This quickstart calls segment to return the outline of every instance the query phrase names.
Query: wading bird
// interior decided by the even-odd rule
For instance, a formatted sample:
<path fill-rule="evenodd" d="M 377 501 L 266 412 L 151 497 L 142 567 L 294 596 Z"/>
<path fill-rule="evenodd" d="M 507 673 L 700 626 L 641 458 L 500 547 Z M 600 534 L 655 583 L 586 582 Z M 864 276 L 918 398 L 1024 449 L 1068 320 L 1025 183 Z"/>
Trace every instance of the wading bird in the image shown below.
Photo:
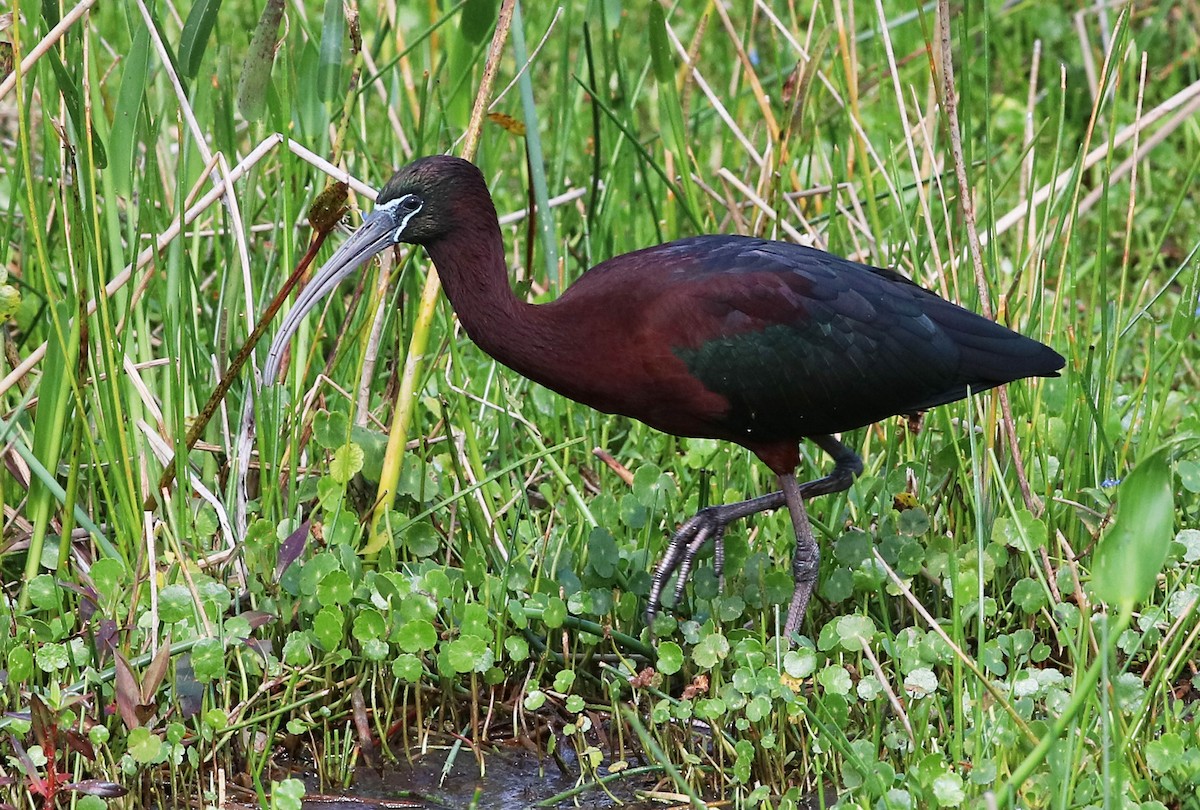
<path fill-rule="evenodd" d="M 736 503 L 704 508 L 678 528 L 653 576 L 646 619 L 652 620 L 667 580 L 677 572 L 676 601 L 680 598 L 695 555 L 706 542 L 715 542 L 718 575 L 723 564 L 722 535 L 730 522 L 787 505 L 795 532 L 794 592 L 784 629 L 789 638 L 799 627 L 818 576 L 819 550 L 804 509 L 804 498 L 846 490 L 862 468 L 861 458 L 833 436 L 897 414 L 913 414 L 1019 378 L 1056 375 L 1065 362 L 1055 350 L 944 300 L 892 271 L 865 266 L 809 247 L 744 236 L 722 235 L 692 237 L 618 256 L 591 268 L 555 300 L 538 306 L 521 300 L 511 290 L 497 213 L 482 174 L 471 162 L 448 156 L 423 157 L 398 171 L 383 188 L 372 212 L 307 285 L 284 320 L 271 351 L 276 358 L 305 315 L 336 285 L 378 252 L 402 242 L 423 246 L 434 263 L 447 296 L 468 335 L 484 351 L 519 374 L 599 411 L 626 415 L 672 435 L 729 440 L 750 449 L 778 476 L 780 491 Z M 820 479 L 798 484 L 799 442 L 809 439 L 833 458 L 833 471 Z"/>

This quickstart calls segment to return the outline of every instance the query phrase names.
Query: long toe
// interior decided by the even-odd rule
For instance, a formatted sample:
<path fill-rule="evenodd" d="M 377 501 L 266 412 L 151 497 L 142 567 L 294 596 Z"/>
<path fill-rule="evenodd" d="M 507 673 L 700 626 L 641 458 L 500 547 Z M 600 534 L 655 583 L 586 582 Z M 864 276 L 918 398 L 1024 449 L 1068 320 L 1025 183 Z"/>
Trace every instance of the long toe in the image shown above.
<path fill-rule="evenodd" d="M 678 602 L 690 574 L 692 564 L 697 553 L 710 539 L 719 538 L 723 535 L 725 524 L 716 508 L 710 507 L 700 511 L 681 525 L 672 538 L 654 573 L 645 616 L 648 624 L 653 624 L 666 585 L 672 576 L 678 574 L 678 579 L 675 591 L 675 601 Z"/>
<path fill-rule="evenodd" d="M 714 567 L 723 591 L 724 587 L 724 553 L 723 538 L 726 527 L 732 522 L 784 506 L 787 502 L 784 491 L 778 491 L 739 502 L 708 507 L 699 511 L 676 531 L 654 573 L 645 617 L 648 624 L 653 623 L 666 584 L 674 574 L 678 577 L 675 592 L 678 601 L 689 577 L 695 557 L 703 546 L 710 540 L 715 544 Z M 793 499 L 802 499 L 801 492 L 792 478 Z M 835 487 L 844 488 L 839 479 Z"/>
<path fill-rule="evenodd" d="M 723 545 L 724 525 L 718 522 L 704 525 L 689 544 L 685 547 L 679 567 L 674 596 L 675 605 L 679 603 L 682 598 L 683 592 L 690 578 L 693 564 L 696 556 L 703 547 L 711 540 L 719 551 L 720 561 L 714 560 L 714 564 L 717 569 L 718 576 L 723 578 Z"/>

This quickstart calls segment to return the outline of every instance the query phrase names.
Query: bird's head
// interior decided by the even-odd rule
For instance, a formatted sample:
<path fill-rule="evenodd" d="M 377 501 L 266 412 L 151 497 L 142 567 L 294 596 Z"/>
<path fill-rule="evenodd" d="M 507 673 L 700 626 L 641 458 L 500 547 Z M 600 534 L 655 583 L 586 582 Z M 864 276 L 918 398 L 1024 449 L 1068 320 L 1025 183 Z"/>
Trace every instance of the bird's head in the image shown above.
<path fill-rule="evenodd" d="M 482 199 L 490 200 L 482 174 L 474 164 L 460 158 L 446 155 L 437 155 L 418 159 L 397 171 L 379 193 L 374 210 L 364 221 L 363 230 L 370 224 L 383 232 L 390 231 L 394 242 L 402 242 L 427 246 L 447 235 L 451 229 L 462 225 L 464 218 L 458 209 L 463 206 L 479 206 Z"/>
<path fill-rule="evenodd" d="M 463 205 L 480 205 L 480 197 L 492 206 L 485 182 L 478 168 L 468 161 L 451 156 L 437 155 L 418 159 L 396 172 L 378 195 L 374 209 L 364 218 L 363 223 L 338 249 L 312 278 L 282 322 L 270 349 L 264 371 L 264 379 L 269 382 L 274 379 L 283 350 L 305 316 L 336 286 L 377 254 L 401 242 L 429 246 L 446 236 L 466 219 L 456 210 Z"/>

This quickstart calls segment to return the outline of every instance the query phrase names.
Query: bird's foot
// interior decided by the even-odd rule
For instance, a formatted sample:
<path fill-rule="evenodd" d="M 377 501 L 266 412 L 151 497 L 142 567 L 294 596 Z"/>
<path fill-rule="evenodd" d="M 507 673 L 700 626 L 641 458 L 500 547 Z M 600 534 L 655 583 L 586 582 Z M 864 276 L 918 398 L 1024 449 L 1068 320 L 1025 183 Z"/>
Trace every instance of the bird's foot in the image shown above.
<path fill-rule="evenodd" d="M 734 521 L 782 506 L 785 502 L 782 491 L 735 503 L 713 506 L 702 509 L 680 527 L 673 536 L 665 554 L 655 570 L 645 616 L 649 626 L 653 623 L 663 591 L 670 576 L 678 574 L 674 592 L 676 604 L 681 598 L 690 575 L 694 558 L 703 546 L 711 540 L 714 544 L 714 568 L 722 591 L 724 586 L 724 552 L 723 539 L 726 527 Z"/>
<path fill-rule="evenodd" d="M 670 577 L 676 574 L 675 603 L 680 600 L 687 583 L 695 556 L 710 539 L 715 544 L 714 567 L 722 591 L 724 586 L 724 555 L 723 538 L 726 527 L 734 521 L 785 506 L 789 509 L 797 542 L 792 566 L 795 588 L 784 629 L 786 637 L 791 638 L 798 631 L 816 584 L 820 555 L 804 506 L 805 499 L 846 490 L 862 469 L 861 459 L 852 451 L 830 436 L 809 437 L 835 459 L 835 466 L 828 476 L 799 484 L 791 474 L 780 475 L 781 490 L 744 501 L 702 509 L 680 527 L 673 536 L 667 550 L 654 573 L 645 618 L 648 626 L 652 626 L 662 594 Z"/>
<path fill-rule="evenodd" d="M 673 574 L 678 574 L 674 594 L 674 602 L 678 603 L 688 582 L 695 557 L 710 539 L 714 544 L 714 566 L 722 590 L 724 583 L 724 554 L 723 537 L 728 520 L 721 514 L 721 507 L 709 507 L 699 511 L 676 531 L 654 574 L 645 616 L 648 626 L 653 624 L 662 594 L 667 582 Z"/>

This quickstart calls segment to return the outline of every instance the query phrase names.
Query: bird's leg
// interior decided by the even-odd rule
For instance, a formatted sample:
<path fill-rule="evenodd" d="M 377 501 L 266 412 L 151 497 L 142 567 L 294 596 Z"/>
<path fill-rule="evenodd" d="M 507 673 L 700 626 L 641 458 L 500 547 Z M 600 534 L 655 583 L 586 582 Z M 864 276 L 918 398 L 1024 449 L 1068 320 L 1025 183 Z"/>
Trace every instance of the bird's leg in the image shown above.
<path fill-rule="evenodd" d="M 699 511 L 675 532 L 653 576 L 646 613 L 647 624 L 653 623 L 664 588 L 672 575 L 679 574 L 675 590 L 676 602 L 680 599 L 689 576 L 694 557 L 709 539 L 715 542 L 717 552 L 714 561 L 718 576 L 723 579 L 723 537 L 726 526 L 739 519 L 788 505 L 797 535 L 797 553 L 793 560 L 793 574 L 797 581 L 797 590 L 789 610 L 789 627 L 796 614 L 794 632 L 802 618 L 815 581 L 819 555 L 803 505 L 803 499 L 845 490 L 862 468 L 861 460 L 854 452 L 830 436 L 818 436 L 811 439 L 835 459 L 835 467 L 828 476 L 800 484 L 790 475 L 791 498 L 783 475 L 779 478 L 786 489 L 736 503 L 708 507 Z M 801 572 L 804 576 L 806 590 L 801 600 Z M 806 538 L 804 556 L 800 554 L 802 536 Z M 794 501 L 799 511 L 791 506 Z"/>
<path fill-rule="evenodd" d="M 834 458 L 835 466 L 830 475 L 804 485 L 798 484 L 793 473 L 779 476 L 781 487 L 792 521 L 796 540 L 792 565 L 795 588 L 784 627 L 784 638 L 792 638 L 799 629 L 816 584 L 819 569 L 820 551 L 804 506 L 804 498 L 846 490 L 862 469 L 862 462 L 858 455 L 831 436 L 816 437 L 814 441 Z"/>
<path fill-rule="evenodd" d="M 819 568 L 820 550 L 807 515 L 799 485 L 792 473 L 778 477 L 791 518 L 796 539 L 792 567 L 795 587 L 784 628 L 784 638 L 790 638 L 799 628 L 816 584 Z"/>

